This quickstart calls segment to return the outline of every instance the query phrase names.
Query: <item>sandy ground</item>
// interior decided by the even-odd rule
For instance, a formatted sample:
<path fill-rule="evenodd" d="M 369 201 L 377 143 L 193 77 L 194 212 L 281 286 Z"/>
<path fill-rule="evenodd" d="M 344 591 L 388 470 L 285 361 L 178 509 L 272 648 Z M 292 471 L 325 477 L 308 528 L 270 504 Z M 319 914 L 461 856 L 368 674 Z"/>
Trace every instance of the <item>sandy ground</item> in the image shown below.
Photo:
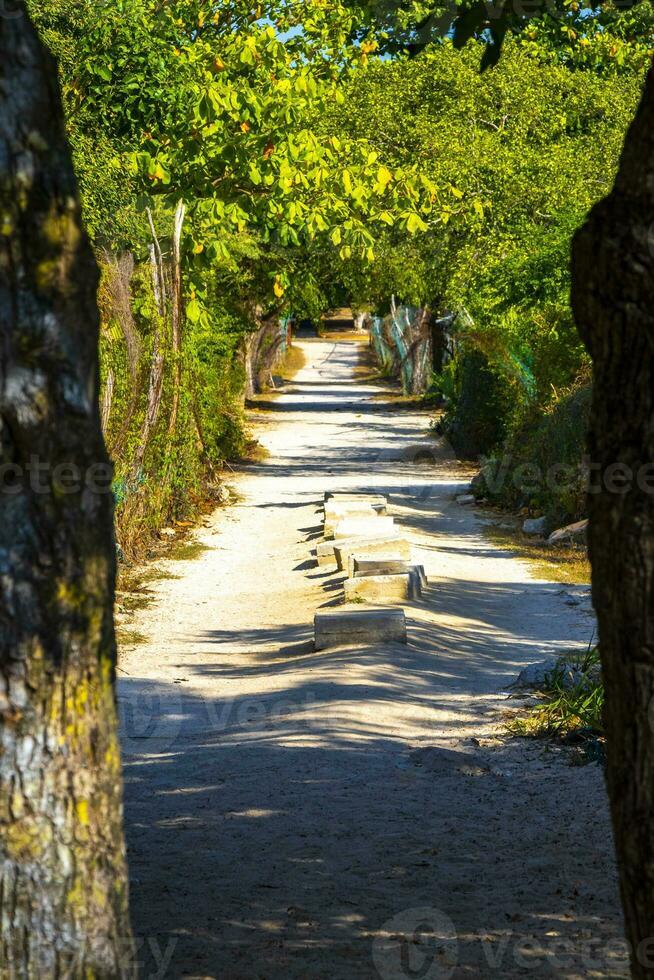
<path fill-rule="evenodd" d="M 594 627 L 585 591 L 536 580 L 525 563 L 485 540 L 482 515 L 453 501 L 468 481 L 443 444 L 429 437 L 428 415 L 396 409 L 378 397 L 382 387 L 356 381 L 356 344 L 306 341 L 307 366 L 259 418 L 257 434 L 271 455 L 233 478 L 240 503 L 215 512 L 198 538 L 208 549 L 195 561 L 164 563 L 179 578 L 153 583 L 158 601 L 138 614 L 134 626 L 149 639 L 122 655 L 119 691 L 126 775 L 126 812 L 134 928 L 140 943 L 143 977 L 218 978 L 222 980 L 402 980 L 406 978 L 619 977 L 627 975 L 602 773 L 597 766 L 575 767 L 541 744 L 496 739 L 505 688 L 521 667 L 557 650 L 588 644 Z M 312 653 L 312 619 L 316 608 L 338 601 L 341 577 L 315 565 L 310 551 L 319 535 L 318 504 L 327 488 L 383 491 L 431 581 L 423 601 L 407 606 L 410 644 Z"/>

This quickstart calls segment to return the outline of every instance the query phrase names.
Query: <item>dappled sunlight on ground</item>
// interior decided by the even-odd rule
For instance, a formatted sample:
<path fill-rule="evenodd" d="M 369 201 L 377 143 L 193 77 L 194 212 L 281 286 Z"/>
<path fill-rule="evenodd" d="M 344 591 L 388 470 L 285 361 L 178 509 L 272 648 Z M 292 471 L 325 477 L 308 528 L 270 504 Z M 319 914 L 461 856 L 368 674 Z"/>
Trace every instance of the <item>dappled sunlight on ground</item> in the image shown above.
<path fill-rule="evenodd" d="M 571 978 L 625 976 L 618 951 L 621 923 L 602 780 L 598 767 L 572 768 L 558 750 L 504 738 L 498 728 L 508 686 L 522 667 L 556 650 L 586 646 L 595 624 L 585 596 L 536 577 L 510 546 L 486 538 L 483 515 L 454 501 L 469 479 L 442 440 L 431 437 L 428 413 L 393 409 L 378 397 L 385 386 L 352 379 L 359 358 L 352 344 L 321 341 L 304 344 L 307 364 L 258 417 L 257 432 L 269 455 L 234 478 L 242 499 L 237 506 L 217 512 L 197 537 L 207 548 L 194 562 L 170 564 L 183 578 L 155 582 L 157 604 L 138 611 L 135 624 L 149 641 L 122 656 L 119 692 L 126 779 L 126 812 L 136 933 L 175 944 L 170 975 L 225 980 L 372 980 L 389 975 L 399 936 L 412 937 L 406 952 L 416 976 L 432 962 L 437 976 L 514 978 L 530 974 Z M 421 602 L 406 603 L 409 643 L 312 651 L 314 610 L 341 600 L 343 575 L 316 565 L 310 557 L 321 530 L 319 506 L 326 489 L 382 492 L 430 580 Z"/>

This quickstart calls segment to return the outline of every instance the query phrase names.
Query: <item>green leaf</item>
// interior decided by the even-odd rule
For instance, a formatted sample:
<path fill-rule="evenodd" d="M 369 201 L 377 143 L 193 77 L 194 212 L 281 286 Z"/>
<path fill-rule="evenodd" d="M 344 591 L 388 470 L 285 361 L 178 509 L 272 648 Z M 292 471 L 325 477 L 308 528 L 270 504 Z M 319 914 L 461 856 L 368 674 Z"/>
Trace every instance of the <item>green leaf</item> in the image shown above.
<path fill-rule="evenodd" d="M 412 212 L 407 221 L 407 228 L 410 233 L 414 234 L 419 231 L 423 232 L 427 230 L 428 226 L 418 214 Z"/>
<path fill-rule="evenodd" d="M 188 320 L 192 323 L 196 323 L 199 321 L 202 311 L 201 307 L 196 298 L 194 298 L 186 305 L 186 315 Z"/>

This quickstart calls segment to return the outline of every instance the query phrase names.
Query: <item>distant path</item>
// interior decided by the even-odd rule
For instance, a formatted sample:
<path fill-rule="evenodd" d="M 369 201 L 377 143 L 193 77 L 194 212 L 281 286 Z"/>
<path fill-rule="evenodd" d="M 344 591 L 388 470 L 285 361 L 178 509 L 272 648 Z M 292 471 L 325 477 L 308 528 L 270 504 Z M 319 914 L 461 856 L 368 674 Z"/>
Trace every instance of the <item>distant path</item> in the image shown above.
<path fill-rule="evenodd" d="M 521 667 L 556 649 L 588 643 L 593 625 L 585 606 L 572 606 L 562 585 L 533 580 L 527 565 L 483 537 L 483 517 L 452 499 L 468 481 L 443 444 L 430 438 L 427 415 L 379 400 L 384 388 L 356 381 L 356 344 L 305 342 L 307 366 L 259 418 L 258 434 L 270 457 L 233 478 L 241 502 L 214 514 L 197 538 L 209 548 L 195 561 L 164 564 L 181 578 L 153 583 L 159 601 L 139 614 L 135 627 L 149 638 L 121 660 L 120 700 L 125 726 L 126 809 L 135 931 L 144 941 L 142 977 L 156 975 L 146 953 L 175 941 L 166 976 L 228 980 L 402 980 L 406 978 L 616 977 L 626 975 L 619 961 L 620 918 L 601 774 L 596 766 L 572 768 L 539 745 L 500 742 L 494 737 L 505 698 L 500 692 Z M 326 489 L 378 490 L 386 494 L 431 581 L 423 602 L 407 609 L 410 645 L 314 654 L 310 648 L 314 610 L 338 596 L 340 578 L 310 561 L 310 549 L 319 531 L 318 503 Z M 412 752 L 434 746 L 472 753 L 470 769 L 449 768 L 446 755 Z"/>

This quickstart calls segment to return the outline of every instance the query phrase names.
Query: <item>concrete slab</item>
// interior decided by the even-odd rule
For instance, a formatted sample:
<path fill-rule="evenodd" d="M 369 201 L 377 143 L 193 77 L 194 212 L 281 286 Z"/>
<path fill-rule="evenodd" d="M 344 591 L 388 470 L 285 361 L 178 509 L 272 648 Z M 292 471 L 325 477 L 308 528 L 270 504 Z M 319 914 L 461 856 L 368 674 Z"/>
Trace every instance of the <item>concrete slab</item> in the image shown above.
<path fill-rule="evenodd" d="M 335 565 L 337 561 L 335 553 L 335 543 L 332 539 L 324 542 L 319 542 L 316 547 L 316 559 L 319 566 L 330 565 Z"/>
<path fill-rule="evenodd" d="M 375 575 L 400 574 L 408 574 L 412 567 L 409 560 L 385 557 L 369 558 L 362 557 L 358 555 L 352 555 L 352 577 Z"/>
<path fill-rule="evenodd" d="M 421 592 L 419 578 L 412 572 L 401 574 L 392 574 L 373 576 L 363 576 L 347 579 L 344 583 L 344 592 L 346 601 L 357 599 L 374 602 L 393 602 L 420 598 Z"/>
<path fill-rule="evenodd" d="M 373 519 L 377 517 L 377 511 L 369 504 L 348 503 L 341 505 L 336 505 L 332 507 L 325 506 L 324 530 L 325 538 L 333 535 L 336 525 L 345 519 L 364 519 L 368 518 Z"/>
<path fill-rule="evenodd" d="M 325 565 L 336 564 L 339 569 L 348 570 L 348 556 L 355 550 L 365 556 L 369 554 L 382 555 L 389 558 L 410 558 L 410 549 L 408 543 L 399 537 L 399 531 L 395 528 L 392 534 L 385 535 L 379 538 L 359 537 L 336 541 L 332 539 L 316 543 L 316 556 L 319 566 Z M 339 563 L 339 553 L 343 553 L 343 564 Z"/>
<path fill-rule="evenodd" d="M 357 537 L 370 538 L 378 538 L 382 536 L 391 536 L 396 531 L 393 518 L 386 516 L 377 516 L 375 517 L 345 517 L 333 528 L 333 535 L 335 540 Z"/>
<path fill-rule="evenodd" d="M 385 496 L 378 494 L 326 492 L 324 496 L 324 502 L 325 506 L 329 503 L 333 504 L 351 502 L 360 503 L 368 503 L 379 511 L 383 509 L 381 512 L 385 512 L 387 505 L 387 499 Z"/>
<path fill-rule="evenodd" d="M 428 582 L 423 566 L 414 564 L 407 560 L 382 557 L 372 558 L 364 558 L 357 555 L 353 555 L 349 564 L 348 569 L 351 578 L 366 576 L 401 574 L 416 574 L 421 587 L 427 586 Z"/>
<path fill-rule="evenodd" d="M 404 609 L 392 608 L 371 608 L 352 610 L 335 609 L 318 611 L 315 616 L 314 625 L 315 650 L 323 650 L 339 646 L 392 642 L 407 643 L 406 622 Z"/>
<path fill-rule="evenodd" d="M 410 544 L 405 539 L 399 538 L 399 531 L 396 536 L 385 536 L 373 539 L 357 538 L 334 542 L 334 551 L 336 564 L 339 569 L 348 572 L 349 577 L 353 577 L 353 571 L 350 564 L 354 556 L 363 558 L 376 556 L 380 558 L 409 560 L 411 556 Z"/>

